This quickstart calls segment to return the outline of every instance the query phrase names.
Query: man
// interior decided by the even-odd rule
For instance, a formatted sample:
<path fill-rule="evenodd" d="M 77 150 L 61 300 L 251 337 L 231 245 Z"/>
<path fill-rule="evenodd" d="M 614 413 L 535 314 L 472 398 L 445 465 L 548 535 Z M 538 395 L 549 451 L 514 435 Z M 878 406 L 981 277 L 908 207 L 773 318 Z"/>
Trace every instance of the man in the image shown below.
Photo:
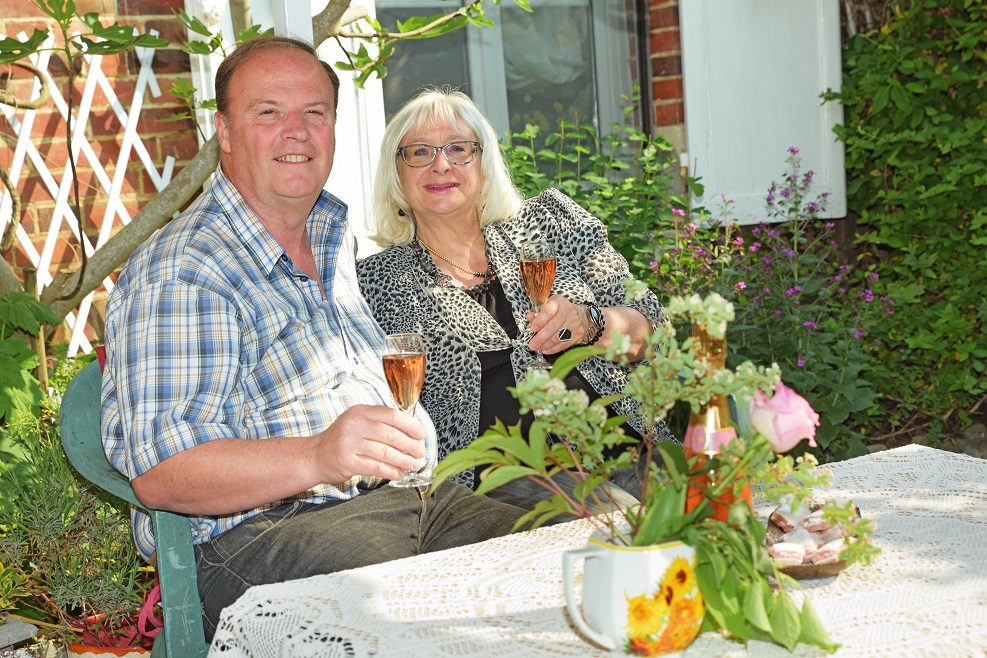
<path fill-rule="evenodd" d="M 251 585 L 305 577 L 460 545 L 507 533 L 523 512 L 446 483 L 434 494 L 379 485 L 418 467 L 424 443 L 437 440 L 430 419 L 420 410 L 414 417 L 396 410 L 379 360 L 384 337 L 359 292 L 355 272 L 355 250 L 343 203 L 322 189 L 333 165 L 338 78 L 307 43 L 269 36 L 245 43 L 223 62 L 217 73 L 217 135 L 223 156 L 213 184 L 192 206 L 143 245 L 127 263 L 107 304 L 105 336 L 108 356 L 102 388 L 103 437 L 110 461 L 131 479 L 136 495 L 149 506 L 190 515 L 207 636 L 212 637 L 221 611 Z M 139 514 L 134 517 L 135 539 L 146 558 L 154 549 L 148 518 Z"/>

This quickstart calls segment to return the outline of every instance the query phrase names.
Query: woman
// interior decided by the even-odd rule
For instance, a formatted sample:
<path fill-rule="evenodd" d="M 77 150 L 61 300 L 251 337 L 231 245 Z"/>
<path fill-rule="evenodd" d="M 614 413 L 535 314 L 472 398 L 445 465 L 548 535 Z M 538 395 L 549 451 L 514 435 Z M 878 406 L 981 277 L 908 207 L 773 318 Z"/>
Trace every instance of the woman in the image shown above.
<path fill-rule="evenodd" d="M 629 344 L 629 352 L 635 360 L 645 357 L 647 337 L 662 320 L 662 308 L 653 293 L 627 307 L 624 283 L 630 276 L 625 259 L 608 243 L 604 225 L 562 193 L 551 188 L 524 202 L 511 181 L 492 126 L 467 95 L 457 91 L 432 89 L 407 102 L 391 120 L 384 133 L 373 198 L 374 240 L 386 249 L 358 264 L 361 289 L 378 321 L 387 333 L 418 331 L 425 337 L 427 354 L 426 377 L 421 401 L 435 422 L 440 444 L 439 458 L 470 443 L 498 419 L 510 426 L 519 420 L 518 403 L 506 389 L 521 379 L 540 348 L 547 357 L 584 343 L 605 346 L 616 338 Z M 535 316 L 520 277 L 520 244 L 534 240 L 551 242 L 557 250 L 557 270 L 552 296 Z M 600 356 L 582 362 L 566 382 L 569 388 L 582 388 L 593 398 L 620 392 L 626 382 L 627 369 Z M 643 436 L 644 428 L 635 403 L 627 397 L 611 405 L 612 412 L 633 417 L 624 429 Z M 475 487 L 473 472 L 459 475 L 461 483 Z M 672 438 L 663 422 L 651 436 Z"/>

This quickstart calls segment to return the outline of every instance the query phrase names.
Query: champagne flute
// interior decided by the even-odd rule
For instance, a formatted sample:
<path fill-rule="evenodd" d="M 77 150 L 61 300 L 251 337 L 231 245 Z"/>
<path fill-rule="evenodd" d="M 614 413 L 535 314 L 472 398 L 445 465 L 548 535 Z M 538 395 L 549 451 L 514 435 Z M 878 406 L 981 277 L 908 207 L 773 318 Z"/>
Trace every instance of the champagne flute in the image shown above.
<path fill-rule="evenodd" d="M 418 401 L 423 385 L 425 373 L 425 351 L 422 336 L 418 333 L 401 333 L 386 336 L 382 359 L 385 376 L 393 396 L 398 406 L 403 412 L 412 413 Z M 431 455 L 426 455 L 420 468 L 416 471 L 407 471 L 402 479 L 389 481 L 390 485 L 396 487 L 427 487 L 433 480 L 431 473 L 424 472 L 432 465 Z"/>
<path fill-rule="evenodd" d="M 556 253 L 553 245 L 546 242 L 524 242 L 521 246 L 521 256 L 520 269 L 522 281 L 531 303 L 533 309 L 537 314 L 550 296 L 556 273 Z M 529 367 L 535 369 L 550 369 L 551 365 L 539 349 L 536 353 L 536 358 Z"/>

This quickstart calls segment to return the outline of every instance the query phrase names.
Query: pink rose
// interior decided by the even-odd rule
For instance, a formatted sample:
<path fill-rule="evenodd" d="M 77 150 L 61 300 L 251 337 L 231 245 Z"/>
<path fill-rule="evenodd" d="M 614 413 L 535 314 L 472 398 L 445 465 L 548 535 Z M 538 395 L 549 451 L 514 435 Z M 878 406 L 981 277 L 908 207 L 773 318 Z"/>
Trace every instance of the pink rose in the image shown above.
<path fill-rule="evenodd" d="M 753 429 L 765 437 L 776 452 L 786 452 L 794 447 L 803 439 L 808 439 L 810 447 L 817 447 L 814 438 L 816 428 L 819 424 L 819 417 L 806 400 L 782 383 L 778 383 L 771 398 L 759 390 L 755 393 L 750 405 L 750 422 Z"/>

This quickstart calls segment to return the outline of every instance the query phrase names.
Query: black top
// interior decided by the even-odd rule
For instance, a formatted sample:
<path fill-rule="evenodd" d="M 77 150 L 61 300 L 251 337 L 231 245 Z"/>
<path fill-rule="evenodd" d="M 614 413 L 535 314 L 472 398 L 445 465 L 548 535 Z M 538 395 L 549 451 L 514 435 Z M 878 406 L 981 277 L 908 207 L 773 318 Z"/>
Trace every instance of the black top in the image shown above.
<path fill-rule="evenodd" d="M 534 417 L 531 412 L 520 417 L 519 402 L 506 388 L 516 386 L 511 360 L 511 349 L 477 353 L 481 366 L 481 390 L 479 420 L 480 435 L 499 419 L 508 427 L 520 421 L 522 433 L 526 436 Z M 493 278 L 489 285 L 463 289 L 467 294 L 487 310 L 513 341 L 519 332 L 511 307 L 498 278 Z M 575 367 L 563 381 L 569 390 L 584 390 L 591 401 L 601 397 Z M 640 440 L 640 434 L 625 422 L 623 428 L 628 435 Z M 546 355 L 546 359 L 553 364 L 557 355 Z"/>

